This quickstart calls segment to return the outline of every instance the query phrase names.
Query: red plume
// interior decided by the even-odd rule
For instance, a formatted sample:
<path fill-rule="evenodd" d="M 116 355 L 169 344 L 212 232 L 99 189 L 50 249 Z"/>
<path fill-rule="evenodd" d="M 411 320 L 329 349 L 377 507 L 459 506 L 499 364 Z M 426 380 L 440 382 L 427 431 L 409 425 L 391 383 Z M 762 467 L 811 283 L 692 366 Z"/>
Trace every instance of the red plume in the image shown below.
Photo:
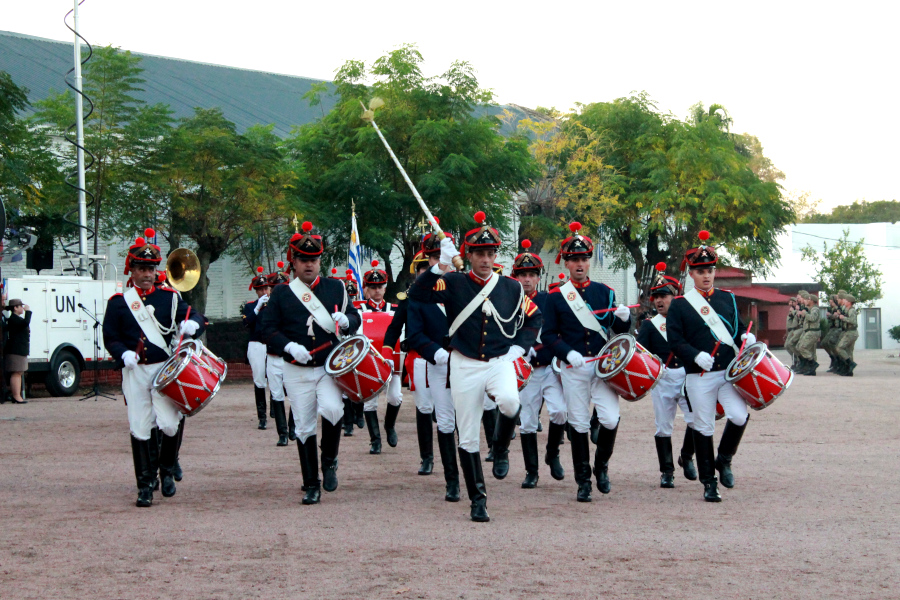
<path fill-rule="evenodd" d="M 479 224 L 483 224 L 486 219 L 486 215 L 483 211 L 479 211 L 474 214 L 474 218 L 475 222 Z"/>
<path fill-rule="evenodd" d="M 582 230 L 582 224 L 579 222 L 575 221 L 570 224 L 569 228 L 573 233 L 577 233 L 581 228 Z"/>
<path fill-rule="evenodd" d="M 157 280 L 159 283 L 163 283 L 166 279 L 166 273 L 164 272 L 158 272 Z"/>
<path fill-rule="evenodd" d="M 656 270 L 660 272 L 665 272 L 666 268 L 666 263 L 664 262 L 658 262 L 656 265 Z"/>
<path fill-rule="evenodd" d="M 371 266 L 374 268 L 378 266 L 379 262 L 378 260 L 372 260 L 371 262 Z"/>
<path fill-rule="evenodd" d="M 337 273 L 337 269 L 336 268 L 332 268 L 331 271 L 332 275 L 335 275 Z"/>
<path fill-rule="evenodd" d="M 155 237 L 155 230 L 151 228 L 146 228 L 144 233 L 145 237 L 150 238 Z"/>
<path fill-rule="evenodd" d="M 312 231 L 313 227 L 312 223 L 308 221 L 304 221 L 301 226 L 303 231 L 307 232 Z"/>
<path fill-rule="evenodd" d="M 435 223 L 440 224 L 439 218 L 438 217 L 434 217 L 434 219 Z"/>
<path fill-rule="evenodd" d="M 531 241 L 527 239 L 526 239 L 521 242 L 521 246 L 525 249 L 529 249 L 532 245 Z"/>
<path fill-rule="evenodd" d="M 345 273 L 347 274 L 345 275 L 352 275 L 353 273 L 353 271 L 352 270 L 348 268 Z"/>
<path fill-rule="evenodd" d="M 259 273 L 263 273 L 264 270 L 262 266 L 258 266 L 256 270 Z"/>
<path fill-rule="evenodd" d="M 278 261 L 277 264 L 278 269 L 283 269 L 285 265 L 284 261 Z"/>
<path fill-rule="evenodd" d="M 138 237 L 135 241 L 135 245 L 138 246 L 143 246 L 146 244 L 146 240 L 142 237 Z"/>
<path fill-rule="evenodd" d="M 565 277 L 564 273 L 559 273 L 558 278 L 561 280 L 565 279 Z"/>
<path fill-rule="evenodd" d="M 704 242 L 708 240 L 710 236 L 710 232 L 706 230 L 703 230 L 699 232 L 698 237 L 701 241 L 705 241 Z"/>
<path fill-rule="evenodd" d="M 293 234 L 290 240 L 292 242 L 296 241 L 302 238 L 302 235 L 298 233 L 294 233 L 296 234 Z"/>

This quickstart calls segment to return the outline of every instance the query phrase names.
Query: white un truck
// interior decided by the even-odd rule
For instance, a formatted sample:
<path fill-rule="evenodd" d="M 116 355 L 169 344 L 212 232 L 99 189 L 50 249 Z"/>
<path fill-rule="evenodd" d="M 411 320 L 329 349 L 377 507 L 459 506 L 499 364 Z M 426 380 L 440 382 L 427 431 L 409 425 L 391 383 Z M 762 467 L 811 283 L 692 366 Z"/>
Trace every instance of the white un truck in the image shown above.
<path fill-rule="evenodd" d="M 95 358 L 94 338 L 94 322 L 82 308 L 86 309 L 102 323 L 108 299 L 114 294 L 123 291 L 121 282 L 77 276 L 26 276 L 18 278 L 11 278 L 6 281 L 7 299 L 20 299 L 31 308 L 29 373 L 46 372 L 46 387 L 55 396 L 70 396 L 78 390 L 83 370 L 90 368 Z M 96 329 L 96 340 L 99 345 L 97 369 L 113 368 L 114 362 L 103 346 L 102 327 Z"/>

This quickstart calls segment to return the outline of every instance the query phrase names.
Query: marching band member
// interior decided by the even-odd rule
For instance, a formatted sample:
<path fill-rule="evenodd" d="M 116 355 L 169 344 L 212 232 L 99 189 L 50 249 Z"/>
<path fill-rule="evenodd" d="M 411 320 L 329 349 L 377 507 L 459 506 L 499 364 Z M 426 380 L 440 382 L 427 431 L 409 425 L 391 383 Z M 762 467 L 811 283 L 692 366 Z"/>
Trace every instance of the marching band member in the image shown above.
<path fill-rule="evenodd" d="M 490 521 L 486 508 L 486 489 L 481 467 L 480 446 L 480 426 L 485 392 L 491 393 L 498 405 L 500 417 L 495 436 L 493 474 L 499 480 L 507 476 L 509 468 L 508 448 L 520 409 L 515 370 L 512 362 L 525 355 L 534 343 L 542 321 L 540 310 L 525 294 L 519 282 L 491 272 L 501 240 L 498 231 L 484 224 L 485 214 L 480 211 L 475 214 L 476 227 L 465 234 L 462 248 L 472 268 L 469 272 L 450 272 L 453 258 L 459 254 L 449 238 L 442 239 L 439 263 L 419 276 L 410 289 L 409 297 L 416 302 L 444 304 L 450 326 L 450 385 L 459 433 L 459 456 L 471 504 L 470 516 L 473 521 Z"/>
<path fill-rule="evenodd" d="M 267 344 L 266 376 L 270 392 L 270 400 L 278 434 L 277 446 L 287 446 L 289 441 L 296 440 L 293 412 L 290 413 L 290 419 L 286 418 L 285 397 L 283 378 L 283 370 L 284 360 L 281 355 L 279 348 Z M 268 275 L 267 280 L 270 292 L 274 287 L 288 282 L 287 277 L 281 272 L 284 268 L 284 261 L 277 262 L 278 270 Z M 264 311 L 266 307 L 265 305 L 259 310 Z"/>
<path fill-rule="evenodd" d="M 672 353 L 668 339 L 666 317 L 673 298 L 681 295 L 682 288 L 678 280 L 665 274 L 666 264 L 661 262 L 656 265 L 659 276 L 650 290 L 650 299 L 658 314 L 643 322 L 636 336 L 637 341 L 649 351 L 667 362 L 666 367 L 651 392 L 655 416 L 656 431 L 655 440 L 661 475 L 660 488 L 674 488 L 674 470 L 672 436 L 676 411 L 680 406 L 687 426 L 678 462 L 688 480 L 696 480 L 697 476 L 693 461 L 694 448 L 693 439 L 693 416 L 688 403 L 682 392 L 686 374 L 683 362 Z"/>
<path fill-rule="evenodd" d="M 373 268 L 363 275 L 363 285 L 368 299 L 358 307 L 361 311 L 383 312 L 393 315 L 396 305 L 384 301 L 387 281 L 387 273 L 383 270 L 378 268 L 378 260 L 373 260 L 371 264 Z M 385 432 L 389 446 L 396 447 L 398 442 L 395 426 L 396 420 L 402 401 L 401 377 L 391 377 L 385 395 L 388 403 L 384 423 Z M 363 409 L 365 419 L 370 435 L 370 454 L 381 454 L 381 438 L 378 421 L 377 412 L 379 394 L 364 403 Z"/>
<path fill-rule="evenodd" d="M 127 252 L 124 274 L 131 274 L 130 287 L 124 294 L 116 294 L 109 299 L 103 321 L 104 346 L 123 369 L 122 386 L 127 405 L 134 465 L 138 489 L 136 507 L 151 507 L 153 489 L 156 482 L 155 466 L 152 461 L 153 430 L 158 428 L 162 435 L 159 451 L 159 471 L 162 479 L 161 490 L 164 497 L 172 497 L 176 492 L 174 477 L 179 445 L 178 432 L 183 415 L 172 401 L 151 388 L 151 382 L 170 355 L 170 344 L 174 336 L 192 337 L 202 333 L 206 322 L 202 314 L 190 310 L 176 290 L 163 286 L 155 287 L 156 267 L 161 261 L 160 248 L 139 237 Z M 155 237 L 155 231 L 147 228 L 145 237 Z"/>
<path fill-rule="evenodd" d="M 261 339 L 269 345 L 280 349 L 284 363 L 283 372 L 284 386 L 295 416 L 298 451 L 306 494 L 302 504 L 317 504 L 321 496 L 320 486 L 330 493 L 339 486 L 336 474 L 343 413 L 340 390 L 333 379 L 326 374 L 324 365 L 329 353 L 326 349 L 311 353 L 325 343 L 338 343 L 337 330 L 343 335 L 352 334 L 360 327 L 360 315 L 350 301 L 344 285 L 332 279 L 320 277 L 320 258 L 324 249 L 323 237 L 311 233 L 312 223 L 303 222 L 303 233 L 294 233 L 288 246 L 295 278 L 289 284 L 275 286 L 261 320 Z M 322 415 L 322 481 L 318 478 L 317 413 Z"/>
<path fill-rule="evenodd" d="M 752 333 L 744 333 L 734 294 L 714 287 L 717 254 L 714 249 L 704 243 L 710 237 L 708 232 L 700 231 L 701 245 L 686 252 L 682 266 L 687 265 L 695 289 L 672 300 L 667 316 L 667 330 L 672 351 L 684 364 L 686 372 L 686 391 L 693 411 L 694 440 L 700 481 L 704 484 L 704 499 L 708 502 L 721 502 L 715 470 L 719 471 L 723 485 L 730 489 L 734 484 L 731 463 L 746 427 L 749 415 L 746 403 L 725 378 L 727 367 L 735 357 L 742 339 L 749 345 L 757 341 Z M 723 406 L 727 420 L 715 460 L 713 442 L 717 401 Z"/>
<path fill-rule="evenodd" d="M 547 302 L 542 340 L 561 361 L 565 361 L 571 367 L 560 370 L 571 435 L 573 466 L 578 489 L 576 499 L 580 502 L 591 502 L 591 468 L 589 452 L 589 436 L 592 403 L 596 407 L 600 425 L 593 472 L 596 477 L 598 489 L 605 494 L 609 493 L 608 462 L 613 453 L 620 417 L 618 395 L 596 375 L 593 364 L 586 362 L 586 358 L 597 356 L 605 344 L 610 330 L 616 334 L 629 332 L 631 313 L 626 305 L 616 307 L 614 289 L 589 279 L 590 259 L 593 255 L 593 244 L 590 238 L 580 234 L 581 224 L 576 221 L 570 225 L 572 235 L 562 241 L 556 260 L 557 265 L 562 259 L 570 275 L 569 281 L 552 291 Z M 614 309 L 596 316 L 592 310 Z"/>
<path fill-rule="evenodd" d="M 552 477 L 557 480 L 564 479 L 564 470 L 559 459 L 559 448 L 565 432 L 566 416 L 566 407 L 559 375 L 551 369 L 552 353 L 538 338 L 537 345 L 529 351 L 528 357 L 533 370 L 530 381 L 519 394 L 522 410 L 520 416 L 520 436 L 526 472 L 521 488 L 535 488 L 539 479 L 537 433 L 542 402 L 546 401 L 550 422 L 550 427 L 546 449 L 545 462 L 550 468 Z M 525 293 L 540 310 L 545 311 L 549 295 L 547 292 L 538 292 L 537 288 L 544 266 L 539 256 L 530 252 L 531 242 L 527 239 L 522 241 L 523 253 L 516 256 L 512 269 L 513 277 L 519 281 Z"/>
<path fill-rule="evenodd" d="M 342 394 L 342 400 L 344 407 L 344 412 L 343 423 L 344 431 L 343 436 L 348 437 L 353 436 L 354 424 L 359 428 L 364 427 L 362 405 L 351 401 L 348 397 Z M 331 268 L 331 278 L 343 282 L 347 291 L 348 296 L 355 306 L 357 306 L 356 299 L 358 295 L 358 290 L 353 276 L 353 272 L 350 268 L 345 271 L 345 277 L 337 277 L 337 268 Z"/>
<path fill-rule="evenodd" d="M 244 304 L 242 311 L 242 321 L 250 336 L 248 344 L 247 356 L 251 369 L 253 381 L 258 420 L 258 429 L 263 430 L 267 429 L 266 410 L 266 389 L 267 385 L 266 374 L 267 357 L 266 346 L 260 341 L 257 330 L 258 314 L 268 300 L 271 289 L 267 278 L 263 273 L 263 266 L 258 266 L 256 274 L 251 281 L 248 290 L 256 291 L 257 299 Z"/>
<path fill-rule="evenodd" d="M 430 474 L 433 461 L 433 439 L 432 416 L 436 416 L 438 433 L 438 446 L 443 467 L 446 487 L 445 500 L 451 502 L 459 502 L 459 471 L 456 454 L 456 418 L 451 392 L 448 386 L 448 366 L 450 354 L 444 346 L 449 329 L 444 307 L 437 304 L 426 304 L 410 300 L 407 329 L 407 338 L 410 351 L 415 353 L 411 378 L 417 408 L 416 419 L 422 465 L 419 474 L 425 475 Z M 414 261 L 417 277 L 438 263 L 441 251 L 440 240 L 431 233 L 424 238 L 418 262 Z M 446 237 L 452 241 L 452 237 L 445 232 Z"/>

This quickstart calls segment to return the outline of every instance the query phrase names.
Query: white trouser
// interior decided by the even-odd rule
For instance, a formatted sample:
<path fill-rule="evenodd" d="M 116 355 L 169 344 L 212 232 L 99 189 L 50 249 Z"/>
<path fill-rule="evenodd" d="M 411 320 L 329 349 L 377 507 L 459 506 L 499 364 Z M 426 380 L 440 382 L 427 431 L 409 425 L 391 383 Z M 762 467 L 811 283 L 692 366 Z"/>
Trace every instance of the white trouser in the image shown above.
<path fill-rule="evenodd" d="M 725 380 L 726 370 L 706 372 L 702 377 L 698 374 L 689 374 L 686 378 L 686 391 L 694 416 L 693 426 L 695 431 L 705 436 L 713 436 L 715 429 L 716 401 L 724 407 L 726 417 L 736 425 L 742 426 L 747 422 L 748 412 L 746 403 L 735 390 L 732 384 Z"/>
<path fill-rule="evenodd" d="M 247 355 L 251 368 L 254 386 L 258 388 L 265 388 L 267 384 L 266 378 L 267 372 L 267 353 L 265 344 L 254 341 L 248 343 Z"/>
<path fill-rule="evenodd" d="M 421 357 L 414 360 L 413 379 L 415 386 L 414 396 L 417 409 L 424 414 L 436 413 L 437 425 L 439 431 L 443 433 L 453 433 L 456 425 L 455 412 L 451 396 L 450 389 L 446 387 L 447 365 L 433 365 Z"/>
<path fill-rule="evenodd" d="M 281 356 L 267 355 L 266 369 L 265 371 L 270 391 L 271 400 L 275 402 L 283 402 L 285 398 L 284 389 L 283 376 L 284 360 Z"/>
<path fill-rule="evenodd" d="M 549 416 L 552 423 L 562 425 L 566 423 L 566 405 L 563 395 L 563 391 L 559 376 L 548 366 L 543 366 L 535 368 L 528 383 L 519 394 L 522 405 L 520 433 L 525 434 L 536 433 L 539 422 L 539 416 L 542 400 L 546 401 Z"/>
<path fill-rule="evenodd" d="M 615 429 L 618 424 L 620 415 L 619 404 L 619 399 L 616 393 L 610 388 L 594 372 L 594 363 L 587 363 L 579 368 L 566 368 L 565 363 L 561 371 L 561 379 L 567 411 L 567 420 L 571 427 L 578 433 L 587 433 L 590 428 L 590 420 L 592 415 L 591 402 L 596 407 L 599 421 L 606 429 Z"/>
<path fill-rule="evenodd" d="M 376 411 L 378 407 L 378 400 L 381 395 L 385 394 L 388 405 L 399 406 L 402 402 L 402 392 L 401 388 L 402 380 L 400 373 L 393 373 L 389 382 L 386 388 L 364 403 L 364 412 Z"/>
<path fill-rule="evenodd" d="M 183 416 L 171 399 L 151 389 L 152 380 L 164 363 L 140 364 L 133 369 L 124 368 L 122 372 L 122 389 L 126 400 L 128 416 L 131 434 L 139 440 L 149 440 L 154 422 L 165 435 L 172 437 L 176 435 L 179 424 Z"/>
<path fill-rule="evenodd" d="M 452 351 L 450 361 L 451 394 L 456 413 L 459 436 L 459 448 L 471 453 L 480 452 L 480 440 L 481 420 L 484 408 L 484 393 L 490 393 L 503 415 L 513 418 L 519 410 L 520 404 L 518 396 L 516 375 L 513 363 L 500 357 L 494 358 L 486 362 L 468 358 L 456 351 Z"/>
<path fill-rule="evenodd" d="M 497 408 L 497 403 L 489 397 L 485 391 L 483 398 L 483 410 L 488 411 Z"/>
<path fill-rule="evenodd" d="M 317 427 L 317 413 L 332 424 L 337 424 L 343 416 L 343 404 L 340 390 L 334 380 L 326 374 L 325 367 L 304 367 L 285 362 L 283 368 L 284 386 L 295 420 L 295 433 L 302 444 L 311 436 L 316 435 Z"/>
<path fill-rule="evenodd" d="M 682 392 L 685 376 L 685 370 L 682 366 L 676 369 L 665 369 L 658 382 L 651 391 L 651 395 L 654 411 L 657 437 L 671 437 L 674 429 L 674 423 L 677 407 L 681 407 L 685 422 L 690 426 L 693 422 L 693 415 Z"/>

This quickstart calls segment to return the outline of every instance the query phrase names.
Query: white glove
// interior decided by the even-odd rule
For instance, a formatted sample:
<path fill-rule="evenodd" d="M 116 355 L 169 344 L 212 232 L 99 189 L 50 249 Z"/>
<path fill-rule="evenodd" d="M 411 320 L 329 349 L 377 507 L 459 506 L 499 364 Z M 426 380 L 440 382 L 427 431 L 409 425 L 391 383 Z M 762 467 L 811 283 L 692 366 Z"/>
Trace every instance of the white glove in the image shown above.
<path fill-rule="evenodd" d="M 534 347 L 531 347 L 528 352 L 526 358 L 530 359 L 536 357 L 537 353 Z"/>
<path fill-rule="evenodd" d="M 525 350 L 520 346 L 516 345 L 512 345 L 507 352 L 503 357 L 503 360 L 513 362 L 525 355 Z"/>
<path fill-rule="evenodd" d="M 617 306 L 614 312 L 614 315 L 623 321 L 628 321 L 631 315 L 630 309 L 625 304 L 621 304 Z"/>
<path fill-rule="evenodd" d="M 132 351 L 127 351 L 123 353 L 122 358 L 125 367 L 131 370 L 137 367 L 139 359 L 138 355 Z"/>
<path fill-rule="evenodd" d="M 434 357 L 434 361 L 436 365 L 441 366 L 448 364 L 449 358 L 449 352 L 441 347 L 440 349 L 436 351 Z"/>
<path fill-rule="evenodd" d="M 709 353 L 705 352 L 700 352 L 694 359 L 695 363 L 702 369 L 705 371 L 709 371 L 713 369 L 714 363 L 714 359 Z"/>
<path fill-rule="evenodd" d="M 199 325 L 196 321 L 188 320 L 184 320 L 180 326 L 179 333 L 186 336 L 191 337 L 196 334 L 199 329 Z"/>
<path fill-rule="evenodd" d="M 460 254 L 450 238 L 444 238 L 440 243 L 441 253 L 439 262 L 443 265 L 451 265 L 454 257 Z"/>
<path fill-rule="evenodd" d="M 340 329 L 344 330 L 349 328 L 349 319 L 344 313 L 340 312 L 336 312 L 331 315 L 336 324 L 340 327 Z"/>
<path fill-rule="evenodd" d="M 751 345 L 755 343 L 756 343 L 757 340 L 754 334 L 750 333 L 744 333 L 741 337 L 742 341 L 744 341 L 745 340 L 747 345 Z"/>
<path fill-rule="evenodd" d="M 566 360 L 572 367 L 577 368 L 584 366 L 585 362 L 583 355 L 576 351 L 572 350 L 567 353 Z"/>
<path fill-rule="evenodd" d="M 292 356 L 296 362 L 303 364 L 308 363 L 312 358 L 311 354 L 308 351 L 305 346 L 292 342 L 291 342 L 285 346 L 284 351 Z"/>
<path fill-rule="evenodd" d="M 269 295 L 265 294 L 259 298 L 254 308 L 254 313 L 258 315 L 258 314 L 261 309 L 269 299 Z"/>

